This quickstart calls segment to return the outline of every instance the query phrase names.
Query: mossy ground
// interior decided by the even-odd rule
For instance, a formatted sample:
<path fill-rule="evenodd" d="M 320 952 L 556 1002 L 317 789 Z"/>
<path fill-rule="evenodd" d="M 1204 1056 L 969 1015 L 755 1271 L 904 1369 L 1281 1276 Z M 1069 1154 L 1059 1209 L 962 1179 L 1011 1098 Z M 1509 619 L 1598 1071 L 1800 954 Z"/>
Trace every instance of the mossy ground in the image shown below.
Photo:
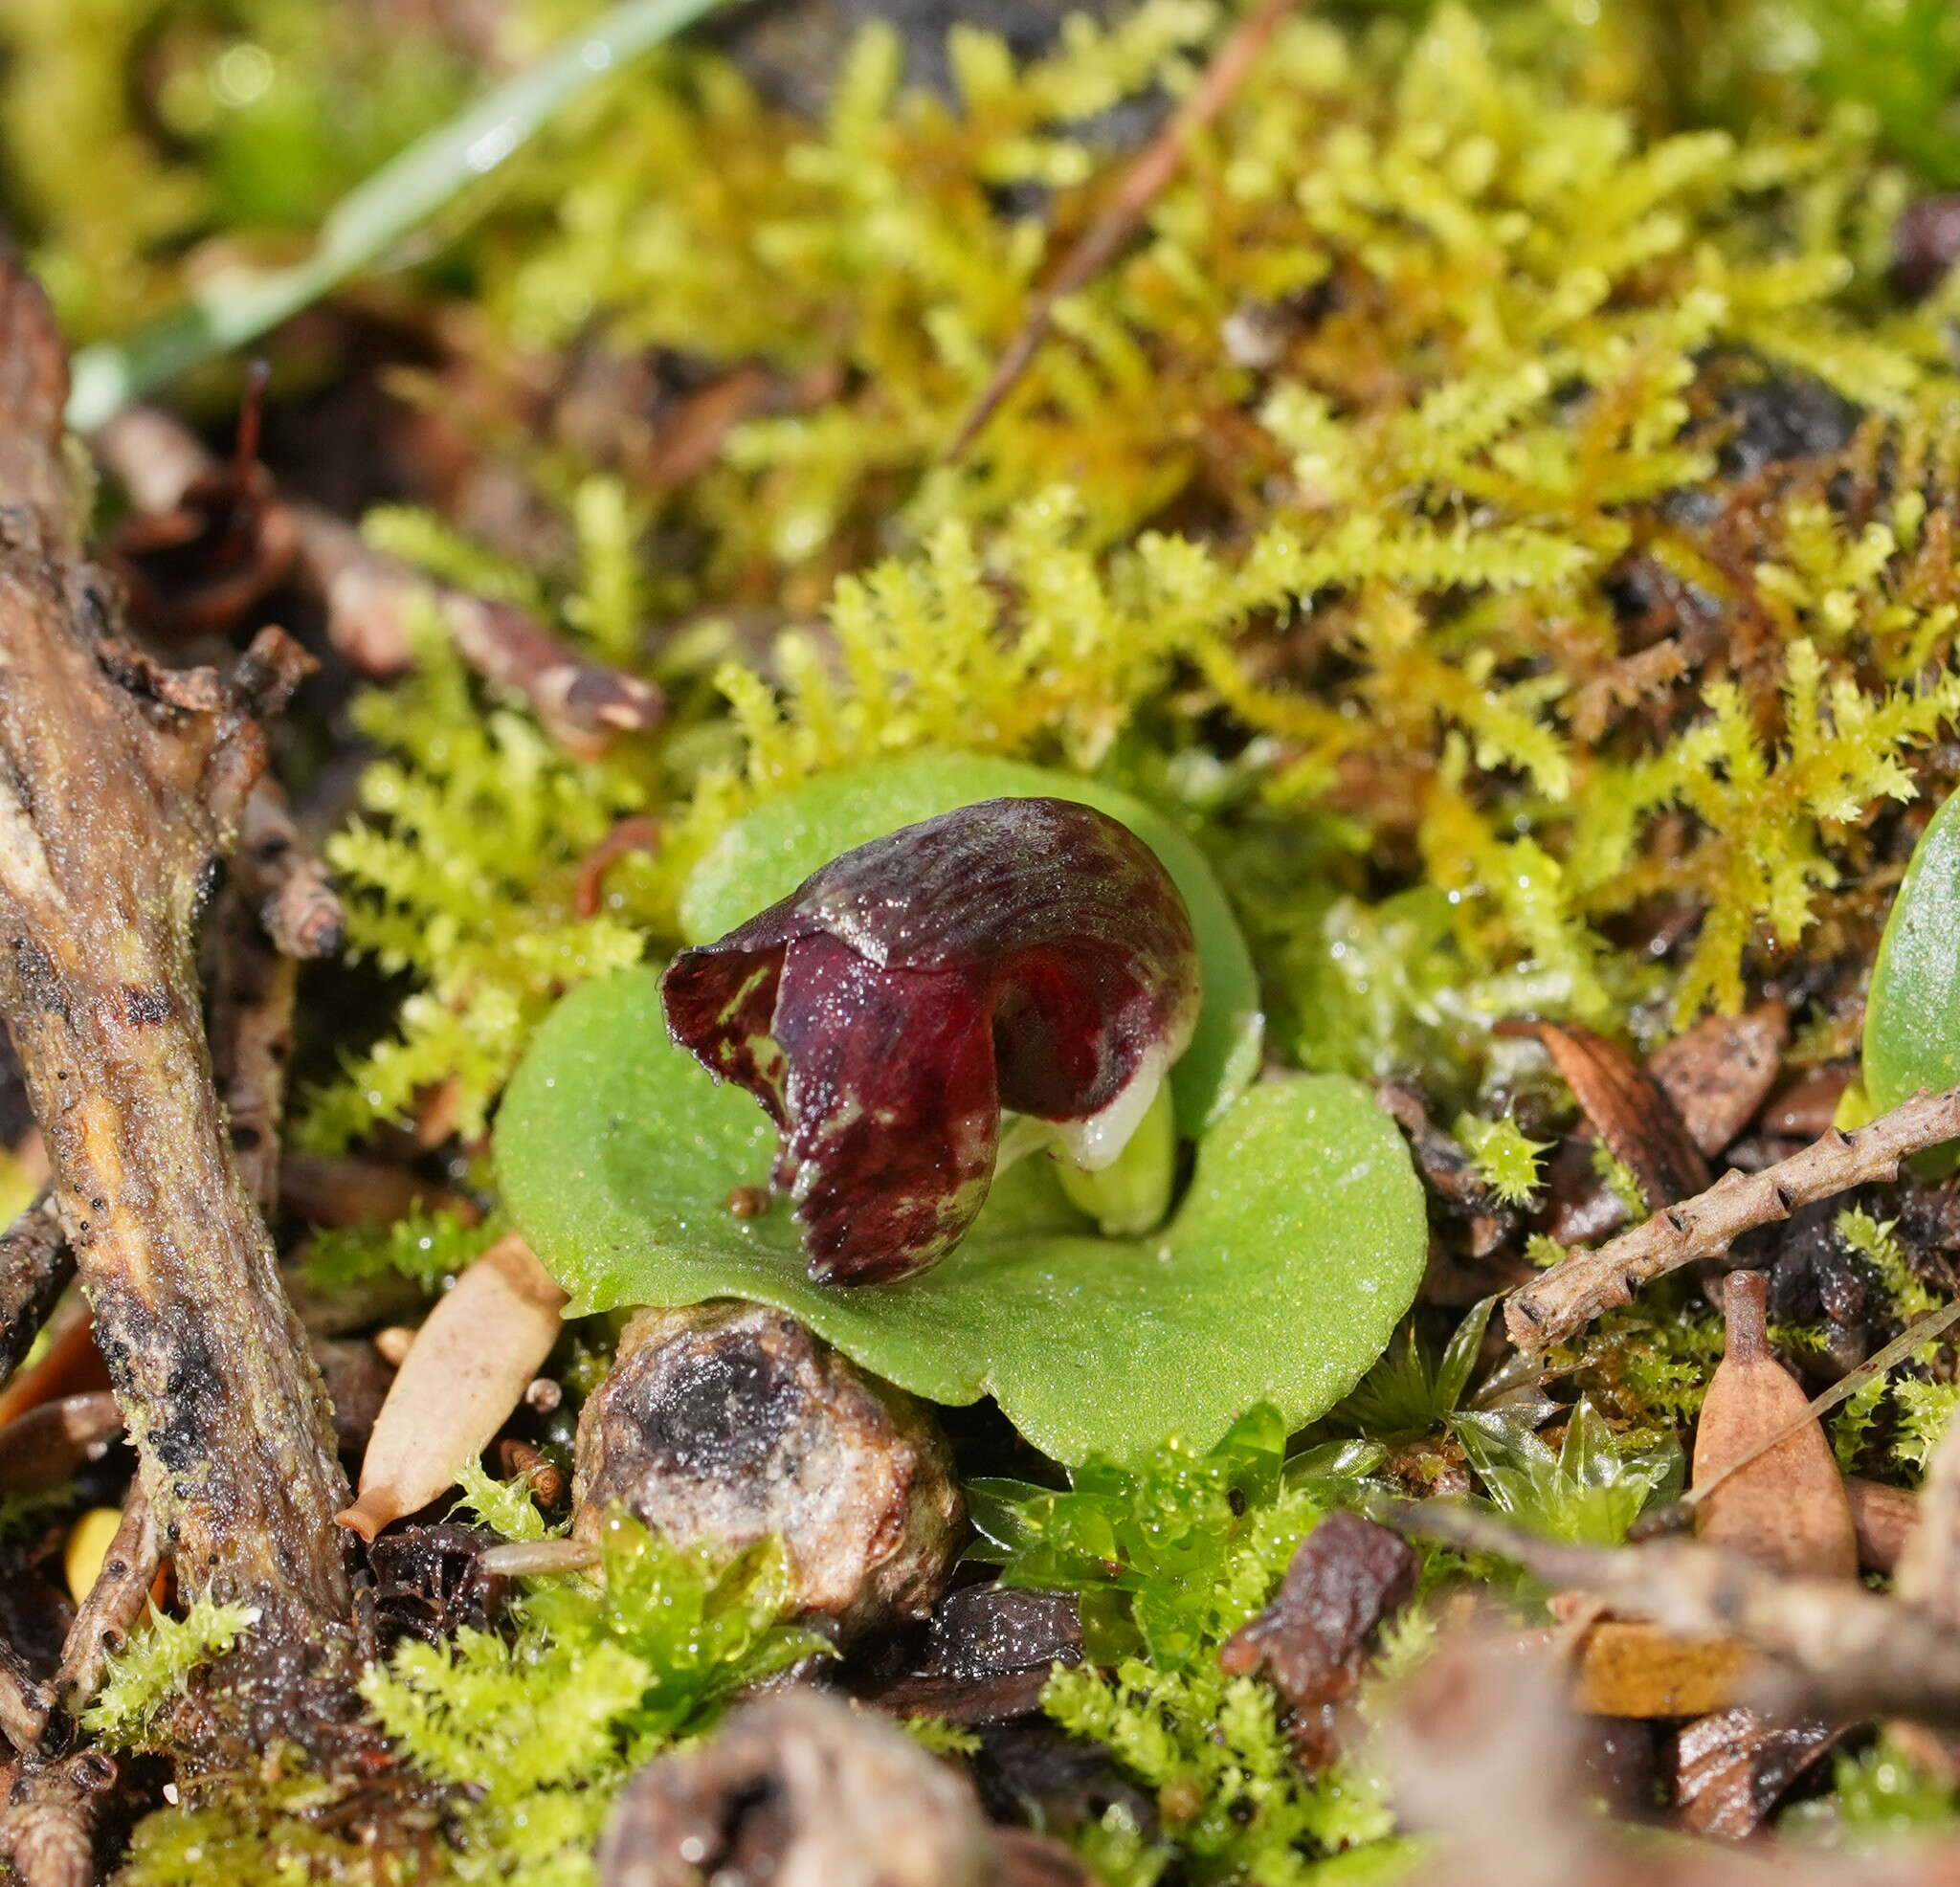
<path fill-rule="evenodd" d="M 611 83 L 459 204 L 425 252 L 275 351 L 280 388 L 297 402 L 346 372 L 355 318 L 395 337 L 389 390 L 419 416 L 416 451 L 371 480 L 373 539 L 437 572 L 536 610 L 581 646 L 660 682 L 673 706 L 661 732 L 572 760 L 513 703 L 488 698 L 426 627 L 417 676 L 350 710 L 375 755 L 330 855 L 351 899 L 351 947 L 398 983 L 392 1018 L 326 1045 L 345 1065 L 302 1099 L 300 1141 L 335 1150 L 441 1111 L 443 1131 L 477 1140 L 533 1027 L 568 984 L 672 948 L 684 875 L 733 815 L 813 773 L 933 745 L 1020 755 L 1109 776 L 1174 816 L 1221 866 L 1258 960 L 1281 1054 L 1298 1066 L 1414 1079 L 1507 1194 L 1543 1182 L 1529 1137 L 1570 1122 L 1571 1101 L 1490 1028 L 1518 1010 L 1590 1024 L 1639 1045 L 1771 992 L 1796 1009 L 1795 1067 L 1849 1054 L 1877 928 L 1922 816 L 1960 779 L 1956 284 L 1908 303 L 1892 280 L 1894 220 L 1911 198 L 1960 175 L 1949 104 L 1960 55 L 1943 5 L 1457 6 L 1303 12 L 1290 20 L 1120 262 L 1058 311 L 1056 334 L 969 452 L 945 448 L 1108 171 L 1112 143 L 1187 89 L 1222 19 L 1212 0 L 1147 0 L 1106 29 L 1077 24 L 1032 62 L 956 26 L 950 98 L 904 88 L 901 38 L 873 27 L 842 60 L 819 122 L 770 105 L 722 55 L 675 50 Z M 478 46 L 391 38 L 359 11 L 265 0 L 23 0 L 0 26 L 8 209 L 79 339 L 125 329 L 224 245 L 276 257 L 367 165 L 465 97 Z M 1330 1809 L 1284 1780 L 1269 1708 L 1198 1662 L 1197 1676 L 1145 1663 L 1059 1686 L 1053 1710 L 1156 1787 L 1184 1777 L 1260 1804 L 1248 1824 L 1087 1834 L 1111 1879 L 1293 1877 L 1315 1853 L 1387 1828 L 1366 1788 Z M 1690 1419 L 1720 1333 L 1680 1292 L 1602 1323 L 1565 1362 L 1635 1461 Z M 548 1870 L 482 1805 L 439 1845 L 459 1877 L 578 1878 L 599 1790 L 646 1742 L 619 1729 L 650 1680 L 636 1669 L 590 1721 L 590 1772 L 549 1776 Z M 519 1640 L 411 1662 L 369 1699 L 440 1777 L 472 1780 L 434 1730 L 570 1641 L 540 1610 Z M 1853 1400 L 1835 1426 L 1844 1464 L 1910 1478 L 1954 1398 L 1927 1371 Z M 1844 1759 L 1836 1810 L 1854 1829 L 1927 1805 L 1883 1750 Z M 618 862 L 595 915 L 577 904 L 580 861 L 627 814 L 658 820 L 660 847 Z M 140 1836 L 132 1878 L 163 1883 L 204 1864 L 203 1835 L 163 1820 Z M 1847 1229 L 1904 1319 L 1926 1290 L 1877 1219 Z M 531 0 L 504 18 L 496 55 L 514 59 L 592 10 Z M 1558 1524 L 1559 1461 L 1479 1463 L 1488 1489 L 1530 1489 Z M 268 1821 L 210 1837 L 278 1847 L 288 1804 Z M 183 391 L 221 412 L 228 372 L 206 371 Z"/>

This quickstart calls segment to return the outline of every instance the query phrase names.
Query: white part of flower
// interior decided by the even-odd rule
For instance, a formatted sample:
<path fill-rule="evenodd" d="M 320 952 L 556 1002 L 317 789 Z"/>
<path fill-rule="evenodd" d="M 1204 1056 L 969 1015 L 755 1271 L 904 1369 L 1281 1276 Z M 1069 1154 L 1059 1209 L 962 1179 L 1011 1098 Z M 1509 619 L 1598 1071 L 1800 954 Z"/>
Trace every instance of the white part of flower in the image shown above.
<path fill-rule="evenodd" d="M 1157 1098 L 1169 1058 L 1156 1053 L 1141 1061 L 1131 1080 L 1098 1113 L 1081 1121 L 1054 1122 L 1055 1137 L 1071 1163 L 1085 1171 L 1102 1171 L 1118 1159 Z"/>

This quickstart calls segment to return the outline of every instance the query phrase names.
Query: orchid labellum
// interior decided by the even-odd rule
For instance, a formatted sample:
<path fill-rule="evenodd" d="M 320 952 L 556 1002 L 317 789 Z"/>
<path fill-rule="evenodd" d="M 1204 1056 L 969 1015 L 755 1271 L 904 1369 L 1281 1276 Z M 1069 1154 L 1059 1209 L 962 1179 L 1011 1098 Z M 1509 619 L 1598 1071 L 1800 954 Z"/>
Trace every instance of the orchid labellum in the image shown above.
<path fill-rule="evenodd" d="M 987 800 L 902 829 L 835 858 L 782 900 L 714 944 L 681 952 L 662 981 L 670 1032 L 710 1070 L 754 1093 L 783 1130 L 774 1181 L 791 1199 L 815 1280 L 840 1283 L 889 1282 L 930 1267 L 957 1245 L 984 1205 L 1000 1152 L 1003 1109 L 1049 1124 L 1064 1157 L 1094 1172 L 1121 1155 L 1191 1037 L 1200 1000 L 1192 928 L 1182 897 L 1153 852 L 1125 827 L 1091 808 L 1055 798 Z"/>

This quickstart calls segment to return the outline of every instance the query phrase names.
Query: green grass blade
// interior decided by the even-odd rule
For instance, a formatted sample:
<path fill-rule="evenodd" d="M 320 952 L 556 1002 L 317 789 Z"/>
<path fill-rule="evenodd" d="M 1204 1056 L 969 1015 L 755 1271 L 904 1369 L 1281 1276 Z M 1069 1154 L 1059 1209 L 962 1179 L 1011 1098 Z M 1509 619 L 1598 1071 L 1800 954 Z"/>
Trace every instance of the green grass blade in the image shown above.
<path fill-rule="evenodd" d="M 301 263 L 274 272 L 231 271 L 209 281 L 187 304 L 126 338 L 86 348 L 75 360 L 67 423 L 84 433 L 196 365 L 253 341 L 381 257 L 390 247 L 427 220 L 470 183 L 499 166 L 568 101 L 710 11 L 717 0 L 625 0 L 603 17 L 407 148 L 341 200 L 325 219 L 313 253 Z"/>

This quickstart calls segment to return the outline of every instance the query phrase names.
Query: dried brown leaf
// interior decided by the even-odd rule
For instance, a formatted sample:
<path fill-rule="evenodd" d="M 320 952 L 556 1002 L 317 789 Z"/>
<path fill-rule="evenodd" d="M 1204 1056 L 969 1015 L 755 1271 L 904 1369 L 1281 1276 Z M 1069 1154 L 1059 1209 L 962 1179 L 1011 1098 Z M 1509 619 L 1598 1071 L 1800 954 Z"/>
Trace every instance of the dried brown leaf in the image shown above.
<path fill-rule="evenodd" d="M 1759 1110 L 1778 1076 L 1789 1036 L 1789 1010 L 1783 1003 L 1772 1000 L 1734 1016 L 1710 1016 L 1657 1050 L 1647 1059 L 1647 1071 L 1670 1100 L 1701 1151 L 1711 1158 L 1729 1145 Z"/>
<path fill-rule="evenodd" d="M 501 1238 L 471 1265 L 425 1321 L 383 1406 L 364 1458 L 358 1498 L 336 1519 L 369 1541 L 390 1521 L 422 1508 L 455 1483 L 459 1472 L 480 1454 L 514 1410 L 558 1337 L 567 1296 L 544 1270 L 520 1233 Z"/>
<path fill-rule="evenodd" d="M 1527 1034 L 1541 1041 L 1603 1143 L 1637 1178 L 1650 1210 L 1655 1211 L 1707 1188 L 1711 1176 L 1704 1155 L 1664 1089 L 1621 1048 L 1594 1032 L 1578 1026 L 1526 1021 L 1503 1025 L 1504 1032 Z"/>
<path fill-rule="evenodd" d="M 1767 1281 L 1760 1273 L 1736 1271 L 1726 1278 L 1726 1351 L 1705 1392 L 1694 1451 L 1693 1484 L 1709 1490 L 1696 1507 L 1697 1533 L 1707 1543 L 1745 1552 L 1789 1573 L 1854 1578 L 1858 1570 L 1857 1536 L 1849 1501 L 1828 1440 L 1798 1384 L 1770 1352 L 1766 1327 Z"/>
<path fill-rule="evenodd" d="M 1591 1628 L 1579 1647 L 1572 1707 L 1586 1714 L 1621 1718 L 1662 1719 L 1695 1715 L 1727 1706 L 1742 1696 L 1757 1659 L 1747 1648 L 1728 1638 L 1683 1639 L 1643 1620 L 1603 1619 Z"/>

